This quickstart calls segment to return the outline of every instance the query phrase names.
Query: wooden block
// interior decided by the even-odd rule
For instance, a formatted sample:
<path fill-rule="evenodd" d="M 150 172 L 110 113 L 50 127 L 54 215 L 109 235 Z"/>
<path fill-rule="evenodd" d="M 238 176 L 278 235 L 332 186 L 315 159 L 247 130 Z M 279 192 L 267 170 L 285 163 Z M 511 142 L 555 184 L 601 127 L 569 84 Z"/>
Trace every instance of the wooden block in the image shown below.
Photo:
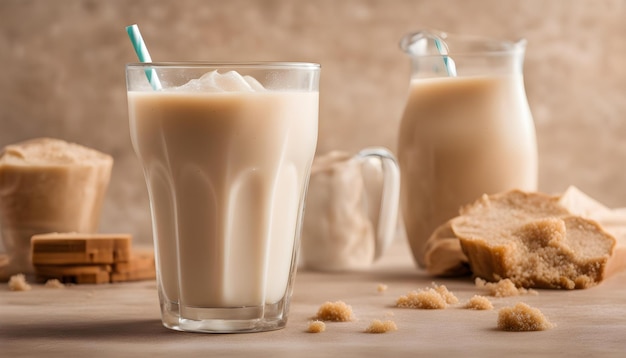
<path fill-rule="evenodd" d="M 123 273 L 124 272 L 135 271 L 150 270 L 155 271 L 155 261 L 154 250 L 151 248 L 136 248 L 131 254 L 130 258 L 128 262 L 121 262 L 113 264 L 113 272 Z"/>
<path fill-rule="evenodd" d="M 95 234 L 73 233 L 50 233 L 46 234 L 34 235 L 31 239 L 31 245 L 32 261 L 34 265 L 70 265 L 93 264 L 112 264 L 120 262 L 128 262 L 131 255 L 131 243 L 132 237 L 128 234 Z"/>
<path fill-rule="evenodd" d="M 156 276 L 154 252 L 153 248 L 146 248 L 144 249 L 138 249 L 133 252 L 129 261 L 125 262 L 117 263 L 113 265 L 113 271 L 111 274 L 111 282 L 119 282 L 134 281 L 150 279 L 154 279 Z"/>
<path fill-rule="evenodd" d="M 112 269 L 111 265 L 34 265 L 36 275 L 38 279 L 44 281 L 50 279 L 55 278 L 64 283 L 89 284 L 94 284 L 109 283 Z"/>
<path fill-rule="evenodd" d="M 139 271 L 117 272 L 111 272 L 111 282 L 116 283 L 122 282 L 139 281 L 144 280 L 155 279 L 156 275 L 155 270 L 137 270 Z"/>

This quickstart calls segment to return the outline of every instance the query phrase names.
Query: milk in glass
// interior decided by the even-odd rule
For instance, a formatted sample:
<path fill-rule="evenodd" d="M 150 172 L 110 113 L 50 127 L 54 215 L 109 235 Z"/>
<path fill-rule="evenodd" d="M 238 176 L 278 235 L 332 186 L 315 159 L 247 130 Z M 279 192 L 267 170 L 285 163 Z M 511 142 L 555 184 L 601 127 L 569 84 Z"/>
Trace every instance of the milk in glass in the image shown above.
<path fill-rule="evenodd" d="M 248 325 L 236 326 L 184 327 L 185 320 L 192 322 L 230 320 L 263 320 L 269 310 L 288 303 L 304 194 L 317 141 L 318 91 L 267 90 L 253 79 L 231 72 L 223 75 L 215 71 L 181 88 L 159 91 L 128 91 L 128 99 L 132 142 L 143 166 L 150 197 L 160 290 L 162 305 L 174 307 L 171 311 L 165 308 L 164 323 L 176 329 L 224 331 L 257 329 Z M 165 317 L 177 308 L 172 318 Z"/>

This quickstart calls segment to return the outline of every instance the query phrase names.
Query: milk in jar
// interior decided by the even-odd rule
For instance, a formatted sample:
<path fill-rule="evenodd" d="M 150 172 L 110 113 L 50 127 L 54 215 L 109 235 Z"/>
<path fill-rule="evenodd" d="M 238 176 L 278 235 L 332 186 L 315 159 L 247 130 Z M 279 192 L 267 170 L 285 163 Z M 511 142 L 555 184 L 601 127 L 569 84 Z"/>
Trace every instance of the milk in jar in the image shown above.
<path fill-rule="evenodd" d="M 449 56 L 455 61 L 456 73 L 452 76 L 446 72 L 440 55 L 427 52 L 421 53 L 408 42 L 405 48 L 411 54 L 413 69 L 408 98 L 399 130 L 398 145 L 398 159 L 401 171 L 401 209 L 408 239 L 418 265 L 423 266 L 425 243 L 436 228 L 458 214 L 460 208 L 485 194 L 491 194 L 511 189 L 537 190 L 537 153 L 534 124 L 525 94 L 521 64 L 523 53 L 523 43 L 503 43 L 498 47 L 481 39 L 462 39 L 449 38 Z M 454 45 L 462 52 L 454 55 Z M 413 41 L 421 38 L 412 33 Z"/>

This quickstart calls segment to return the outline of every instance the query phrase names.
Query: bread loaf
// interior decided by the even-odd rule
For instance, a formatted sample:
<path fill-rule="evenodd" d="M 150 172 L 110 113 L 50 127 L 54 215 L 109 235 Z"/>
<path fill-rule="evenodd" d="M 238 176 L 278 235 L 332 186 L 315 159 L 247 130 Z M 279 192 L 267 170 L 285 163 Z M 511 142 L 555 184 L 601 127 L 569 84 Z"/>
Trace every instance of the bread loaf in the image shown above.
<path fill-rule="evenodd" d="M 454 234 L 459 240 L 462 251 L 467 256 L 473 275 L 492 281 L 508 278 L 519 287 L 551 288 L 574 289 L 594 286 L 604 279 L 606 267 L 616 244 L 616 239 L 594 221 L 573 215 L 559 203 L 559 196 L 550 196 L 539 193 L 529 193 L 516 190 L 490 196 L 485 195 L 474 203 L 461 209 L 461 215 L 451 220 L 450 225 Z"/>

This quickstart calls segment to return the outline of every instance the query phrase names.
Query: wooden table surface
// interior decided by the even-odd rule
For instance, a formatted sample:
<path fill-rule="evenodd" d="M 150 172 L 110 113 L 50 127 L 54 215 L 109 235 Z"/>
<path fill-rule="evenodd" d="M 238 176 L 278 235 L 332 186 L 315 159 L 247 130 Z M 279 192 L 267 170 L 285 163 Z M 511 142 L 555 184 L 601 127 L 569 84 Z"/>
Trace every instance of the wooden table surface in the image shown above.
<path fill-rule="evenodd" d="M 0 357 L 143 357 L 174 357 L 191 356 L 214 357 L 360 357 L 477 356 L 481 357 L 528 356 L 626 356 L 626 274 L 622 273 L 591 289 L 571 291 L 540 290 L 539 294 L 504 298 L 492 298 L 495 309 L 488 311 L 472 311 L 461 307 L 473 294 L 483 294 L 469 278 L 443 279 L 430 277 L 414 266 L 408 246 L 403 240 L 397 240 L 379 262 L 366 271 L 340 273 L 298 272 L 289 320 L 286 329 L 271 332 L 240 334 L 202 334 L 171 331 L 161 326 L 155 282 L 149 281 L 118 284 L 69 286 L 63 289 L 54 289 L 35 284 L 31 291 L 17 292 L 9 291 L 7 284 L 0 284 Z M 498 309 L 521 301 L 540 309 L 557 327 L 539 332 L 502 332 L 496 328 Z M 443 310 L 417 310 L 394 308 L 397 297 L 413 290 L 429 286 L 433 281 L 447 286 L 459 299 L 460 303 Z M 306 332 L 309 320 L 323 302 L 341 300 L 351 305 L 357 320 L 345 323 L 328 323 L 325 332 L 316 334 Z M 383 334 L 368 334 L 363 331 L 373 319 L 393 319 L 399 330 Z M 382 293 L 377 290 L 379 283 L 387 284 L 388 289 Z"/>

